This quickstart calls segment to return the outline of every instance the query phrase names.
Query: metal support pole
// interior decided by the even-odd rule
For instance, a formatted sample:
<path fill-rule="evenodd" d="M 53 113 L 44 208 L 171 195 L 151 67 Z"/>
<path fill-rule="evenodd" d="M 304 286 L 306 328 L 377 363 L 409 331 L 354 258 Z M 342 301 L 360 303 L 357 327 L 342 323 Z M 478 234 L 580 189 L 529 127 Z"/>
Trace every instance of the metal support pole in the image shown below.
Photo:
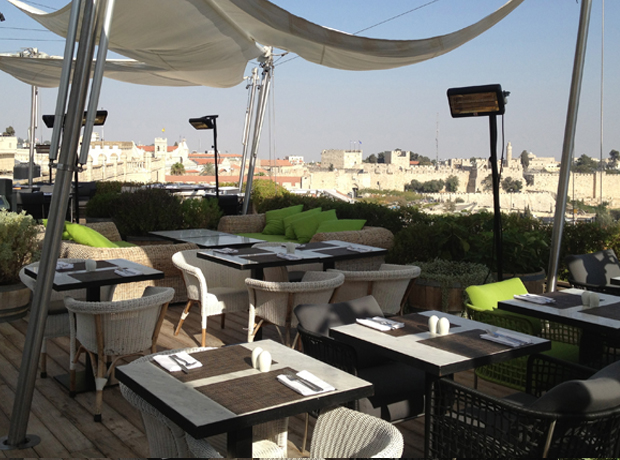
<path fill-rule="evenodd" d="M 217 120 L 214 116 L 213 120 L 214 146 L 215 171 L 216 189 L 216 198 L 219 204 L 219 176 L 218 161 L 217 138 Z"/>
<path fill-rule="evenodd" d="M 35 138 L 37 119 L 37 108 L 38 90 L 37 86 L 32 86 L 31 91 L 31 113 L 29 143 L 29 157 L 28 180 L 28 185 L 32 190 L 33 182 L 33 177 L 35 146 Z"/>
<path fill-rule="evenodd" d="M 258 69 L 254 68 L 252 71 L 251 84 L 249 85 L 250 91 L 247 110 L 246 111 L 246 115 L 244 128 L 242 157 L 238 187 L 240 193 L 243 187 L 246 163 L 248 152 L 248 148 L 250 128 L 252 120 L 252 115 L 254 111 L 255 96 L 258 83 Z"/>
<path fill-rule="evenodd" d="M 490 135 L 490 149 L 491 153 L 490 158 L 492 173 L 493 194 L 494 212 L 494 237 L 497 272 L 498 281 L 503 281 L 503 255 L 502 232 L 500 197 L 500 190 L 499 175 L 497 163 L 497 115 L 489 115 Z"/>
<path fill-rule="evenodd" d="M 574 143 L 580 95 L 581 90 L 591 11 L 592 0 L 582 0 L 578 33 L 567 114 L 564 137 L 557 196 L 556 208 L 555 212 L 546 290 L 554 293 L 556 286 L 562 237 L 565 217 L 570 169 L 572 164 L 574 151 Z"/>
<path fill-rule="evenodd" d="M 90 66 L 92 62 L 94 51 L 92 44 L 97 32 L 94 28 L 95 12 L 94 0 L 85 0 L 79 47 L 65 124 L 55 123 L 54 133 L 64 127 L 63 141 L 57 168 L 57 178 L 54 187 L 49 218 L 43 245 L 39 270 L 26 337 L 9 430 L 8 436 L 0 440 L 0 449 L 20 449 L 39 443 L 38 436 L 26 434 L 35 385 L 37 367 L 42 343 L 49 302 L 61 240 L 71 184 L 71 174 L 73 170 L 82 123 L 85 100 L 85 92 L 90 74 Z M 74 5 L 81 0 L 73 0 Z M 67 43 L 66 49 L 71 45 Z"/>
<path fill-rule="evenodd" d="M 264 69 L 262 78 L 260 98 L 255 119 L 255 125 L 254 132 L 248 176 L 242 214 L 247 214 L 251 195 L 254 171 L 257 159 L 257 155 L 261 134 L 271 83 L 271 78 L 273 70 L 273 59 L 270 53 L 264 65 Z"/>

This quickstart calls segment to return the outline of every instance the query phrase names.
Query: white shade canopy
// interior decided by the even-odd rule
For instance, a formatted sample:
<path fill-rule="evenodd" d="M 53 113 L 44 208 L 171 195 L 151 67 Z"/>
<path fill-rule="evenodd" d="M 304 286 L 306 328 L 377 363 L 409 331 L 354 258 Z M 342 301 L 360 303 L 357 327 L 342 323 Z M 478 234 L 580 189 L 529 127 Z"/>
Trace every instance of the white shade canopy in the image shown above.
<path fill-rule="evenodd" d="M 287 50 L 317 64 L 344 70 L 374 70 L 395 68 L 420 62 L 447 53 L 479 35 L 497 23 L 521 4 L 524 0 L 511 0 L 494 12 L 474 24 L 450 34 L 419 40 L 389 40 L 361 37 L 317 25 L 292 14 L 265 0 L 132 0 L 116 2 L 108 49 L 136 61 L 110 61 L 111 66 L 106 66 L 106 76 L 124 81 L 146 85 L 231 87 L 241 83 L 248 62 L 264 55 L 266 46 Z M 58 58 L 37 59 L 0 56 L 0 69 L 27 83 L 40 86 L 56 86 L 60 73 Z M 46 13 L 18 0 L 8 0 L 13 4 L 45 27 L 61 36 L 66 38 L 71 4 L 51 13 Z"/>

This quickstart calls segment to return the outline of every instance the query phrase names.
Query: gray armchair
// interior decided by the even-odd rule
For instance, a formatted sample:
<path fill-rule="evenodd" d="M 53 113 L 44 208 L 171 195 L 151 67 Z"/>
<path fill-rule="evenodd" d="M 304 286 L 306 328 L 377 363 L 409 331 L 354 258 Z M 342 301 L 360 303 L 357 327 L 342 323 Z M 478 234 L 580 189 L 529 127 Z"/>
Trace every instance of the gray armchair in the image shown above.
<path fill-rule="evenodd" d="M 569 255 L 564 259 L 569 272 L 568 279 L 572 286 L 583 289 L 615 295 L 620 295 L 620 286 L 615 286 L 611 284 L 611 278 L 616 277 L 620 277 L 620 263 L 615 253 L 611 248 L 593 253 L 577 255 Z"/>

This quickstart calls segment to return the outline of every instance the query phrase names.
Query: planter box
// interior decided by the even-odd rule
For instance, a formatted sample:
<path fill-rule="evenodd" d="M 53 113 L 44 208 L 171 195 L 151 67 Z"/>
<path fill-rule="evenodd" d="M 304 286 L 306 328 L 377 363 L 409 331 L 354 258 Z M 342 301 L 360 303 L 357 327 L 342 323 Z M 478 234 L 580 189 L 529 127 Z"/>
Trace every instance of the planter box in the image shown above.
<path fill-rule="evenodd" d="M 448 290 L 448 305 L 445 310 L 442 307 L 442 290 L 439 283 L 435 281 L 418 278 L 416 281 L 408 299 L 409 305 L 414 308 L 424 310 L 435 310 L 460 315 L 464 308 L 463 297 L 463 290 L 460 285 L 456 285 Z"/>
<path fill-rule="evenodd" d="M 16 283 L 18 284 L 0 286 L 0 322 L 12 321 L 24 317 L 30 308 L 30 304 L 31 290 L 22 283 Z"/>

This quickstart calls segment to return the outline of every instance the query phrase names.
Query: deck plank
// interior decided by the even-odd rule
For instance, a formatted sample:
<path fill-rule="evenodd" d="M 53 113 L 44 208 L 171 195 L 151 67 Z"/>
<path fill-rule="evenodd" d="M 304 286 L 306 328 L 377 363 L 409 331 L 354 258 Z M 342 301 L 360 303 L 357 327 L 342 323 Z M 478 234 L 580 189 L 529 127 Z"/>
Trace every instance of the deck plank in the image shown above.
<path fill-rule="evenodd" d="M 78 394 L 75 398 L 70 398 L 67 391 L 52 378 L 42 379 L 37 376 L 29 426 L 29 431 L 42 437 L 42 442 L 34 448 L 14 451 L 0 451 L 0 458 L 69 458 L 145 458 L 149 456 L 148 447 L 139 412 L 122 397 L 118 386 L 108 387 L 104 392 L 102 418 L 102 423 L 94 423 L 92 416 L 95 393 Z M 28 325 L 26 318 L 9 323 L 0 323 L 0 436 L 7 435 L 21 357 Z M 201 337 L 199 308 L 191 311 L 178 336 L 173 333 L 185 305 L 177 304 L 169 308 L 158 342 L 158 350 L 200 346 Z M 226 327 L 221 329 L 219 316 L 209 317 L 208 326 L 207 347 L 246 342 L 248 313 L 226 314 Z M 395 425 L 403 434 L 405 441 L 404 457 L 419 458 L 423 456 L 424 417 Z M 57 338 L 48 342 L 48 376 L 69 372 L 69 338 Z M 299 451 L 304 431 L 304 415 L 300 414 L 289 421 L 289 457 L 294 458 L 309 455 Z M 500 396 L 511 392 L 501 386 L 480 382 L 479 386 L 483 391 Z M 473 386 L 473 372 L 456 375 L 457 381 Z M 263 332 L 263 338 L 279 340 L 274 326 L 267 326 Z M 209 439 L 219 451 L 225 450 L 225 435 Z M 311 434 L 315 420 L 310 417 Z"/>

